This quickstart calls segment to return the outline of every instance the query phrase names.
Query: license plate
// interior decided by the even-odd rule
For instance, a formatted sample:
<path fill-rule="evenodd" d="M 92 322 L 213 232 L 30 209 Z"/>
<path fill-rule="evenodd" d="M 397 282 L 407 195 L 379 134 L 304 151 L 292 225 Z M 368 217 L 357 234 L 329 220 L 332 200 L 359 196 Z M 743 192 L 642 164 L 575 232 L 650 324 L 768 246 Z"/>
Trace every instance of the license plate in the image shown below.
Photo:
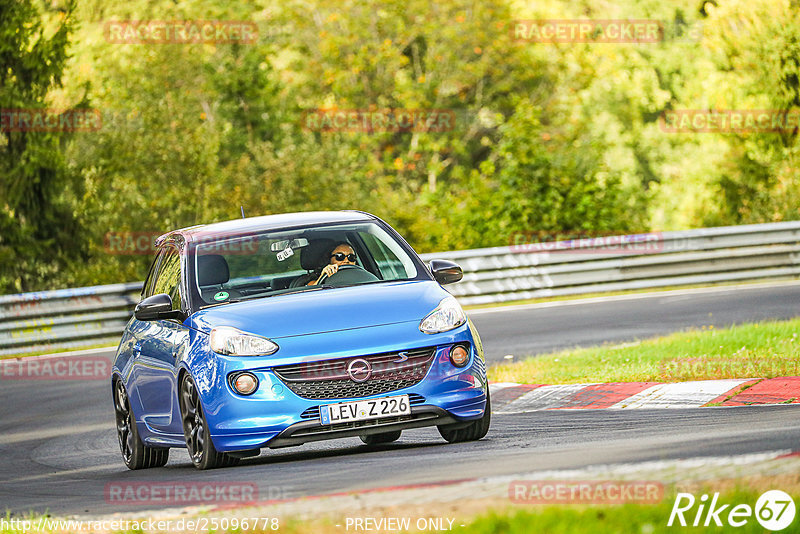
<path fill-rule="evenodd" d="M 320 413 L 321 423 L 325 425 L 394 416 L 412 414 L 408 395 L 397 396 L 349 402 L 320 406 Z"/>

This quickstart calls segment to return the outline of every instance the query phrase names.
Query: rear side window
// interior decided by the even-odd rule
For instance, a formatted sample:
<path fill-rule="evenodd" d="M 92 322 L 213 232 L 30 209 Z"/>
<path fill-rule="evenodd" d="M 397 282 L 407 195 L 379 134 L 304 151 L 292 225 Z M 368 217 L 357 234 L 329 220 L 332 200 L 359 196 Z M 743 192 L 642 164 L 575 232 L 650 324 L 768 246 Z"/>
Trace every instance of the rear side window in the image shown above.
<path fill-rule="evenodd" d="M 152 294 L 159 294 L 164 293 L 171 296 L 173 303 L 173 309 L 180 309 L 181 305 L 181 295 L 180 290 L 181 270 L 180 253 L 173 247 L 169 247 L 163 250 L 161 259 L 159 263 L 152 289 Z"/>
<path fill-rule="evenodd" d="M 164 249 L 160 249 L 157 253 L 151 265 L 142 290 L 142 298 L 146 298 L 151 296 L 154 294 L 153 289 L 155 282 L 159 263 L 164 254 Z"/>

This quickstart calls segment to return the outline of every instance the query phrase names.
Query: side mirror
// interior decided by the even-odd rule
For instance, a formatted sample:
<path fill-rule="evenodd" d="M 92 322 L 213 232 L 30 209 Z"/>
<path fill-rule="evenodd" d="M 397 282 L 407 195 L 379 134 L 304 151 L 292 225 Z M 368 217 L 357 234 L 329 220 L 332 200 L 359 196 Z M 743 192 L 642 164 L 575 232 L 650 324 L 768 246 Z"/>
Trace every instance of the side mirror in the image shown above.
<path fill-rule="evenodd" d="M 430 269 L 436 281 L 443 285 L 460 281 L 463 277 L 463 271 L 459 265 L 451 261 L 435 259 L 430 261 Z"/>
<path fill-rule="evenodd" d="M 172 310 L 172 301 L 170 296 L 162 293 L 151 296 L 141 301 L 136 307 L 134 311 L 134 315 L 137 320 L 144 321 L 150 321 L 166 319 L 176 319 L 182 321 L 186 319 L 185 315 L 181 310 Z"/>

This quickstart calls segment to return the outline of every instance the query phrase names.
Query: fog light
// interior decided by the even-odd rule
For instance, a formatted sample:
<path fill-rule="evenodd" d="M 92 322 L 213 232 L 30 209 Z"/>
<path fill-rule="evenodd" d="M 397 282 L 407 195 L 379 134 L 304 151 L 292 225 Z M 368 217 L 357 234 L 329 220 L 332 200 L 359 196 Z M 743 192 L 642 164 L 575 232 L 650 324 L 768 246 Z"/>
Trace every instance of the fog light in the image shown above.
<path fill-rule="evenodd" d="M 233 383 L 234 389 L 239 393 L 243 395 L 249 395 L 256 391 L 258 384 L 258 380 L 252 373 L 240 373 L 234 378 Z"/>
<path fill-rule="evenodd" d="M 464 367 L 469 359 L 469 353 L 467 349 L 460 345 L 456 345 L 450 352 L 450 359 L 453 365 L 457 367 Z"/>

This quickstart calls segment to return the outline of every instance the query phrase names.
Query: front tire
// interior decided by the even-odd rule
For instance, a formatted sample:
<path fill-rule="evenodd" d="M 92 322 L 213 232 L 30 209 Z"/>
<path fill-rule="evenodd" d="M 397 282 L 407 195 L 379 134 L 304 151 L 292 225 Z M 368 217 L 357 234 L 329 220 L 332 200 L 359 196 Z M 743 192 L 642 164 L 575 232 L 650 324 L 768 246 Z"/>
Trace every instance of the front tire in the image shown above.
<path fill-rule="evenodd" d="M 471 423 L 465 427 L 452 429 L 452 425 L 443 425 L 437 427 L 441 436 L 450 443 L 454 443 L 481 440 L 488 432 L 491 419 L 491 404 L 488 390 L 487 389 L 486 404 L 484 415 L 479 419 Z"/>
<path fill-rule="evenodd" d="M 169 448 L 162 448 L 150 447 L 143 444 L 139 436 L 134 416 L 125 387 L 121 380 L 116 380 L 114 387 L 114 403 L 117 435 L 124 463 L 131 470 L 159 467 L 163 467 L 169 461 Z"/>
<path fill-rule="evenodd" d="M 225 453 L 218 452 L 215 448 L 211 439 L 210 432 L 204 414 L 198 391 L 192 378 L 187 375 L 181 383 L 180 404 L 183 428 L 187 447 L 191 460 L 195 467 L 201 470 L 232 466 L 239 464 L 239 458 L 235 458 Z"/>

